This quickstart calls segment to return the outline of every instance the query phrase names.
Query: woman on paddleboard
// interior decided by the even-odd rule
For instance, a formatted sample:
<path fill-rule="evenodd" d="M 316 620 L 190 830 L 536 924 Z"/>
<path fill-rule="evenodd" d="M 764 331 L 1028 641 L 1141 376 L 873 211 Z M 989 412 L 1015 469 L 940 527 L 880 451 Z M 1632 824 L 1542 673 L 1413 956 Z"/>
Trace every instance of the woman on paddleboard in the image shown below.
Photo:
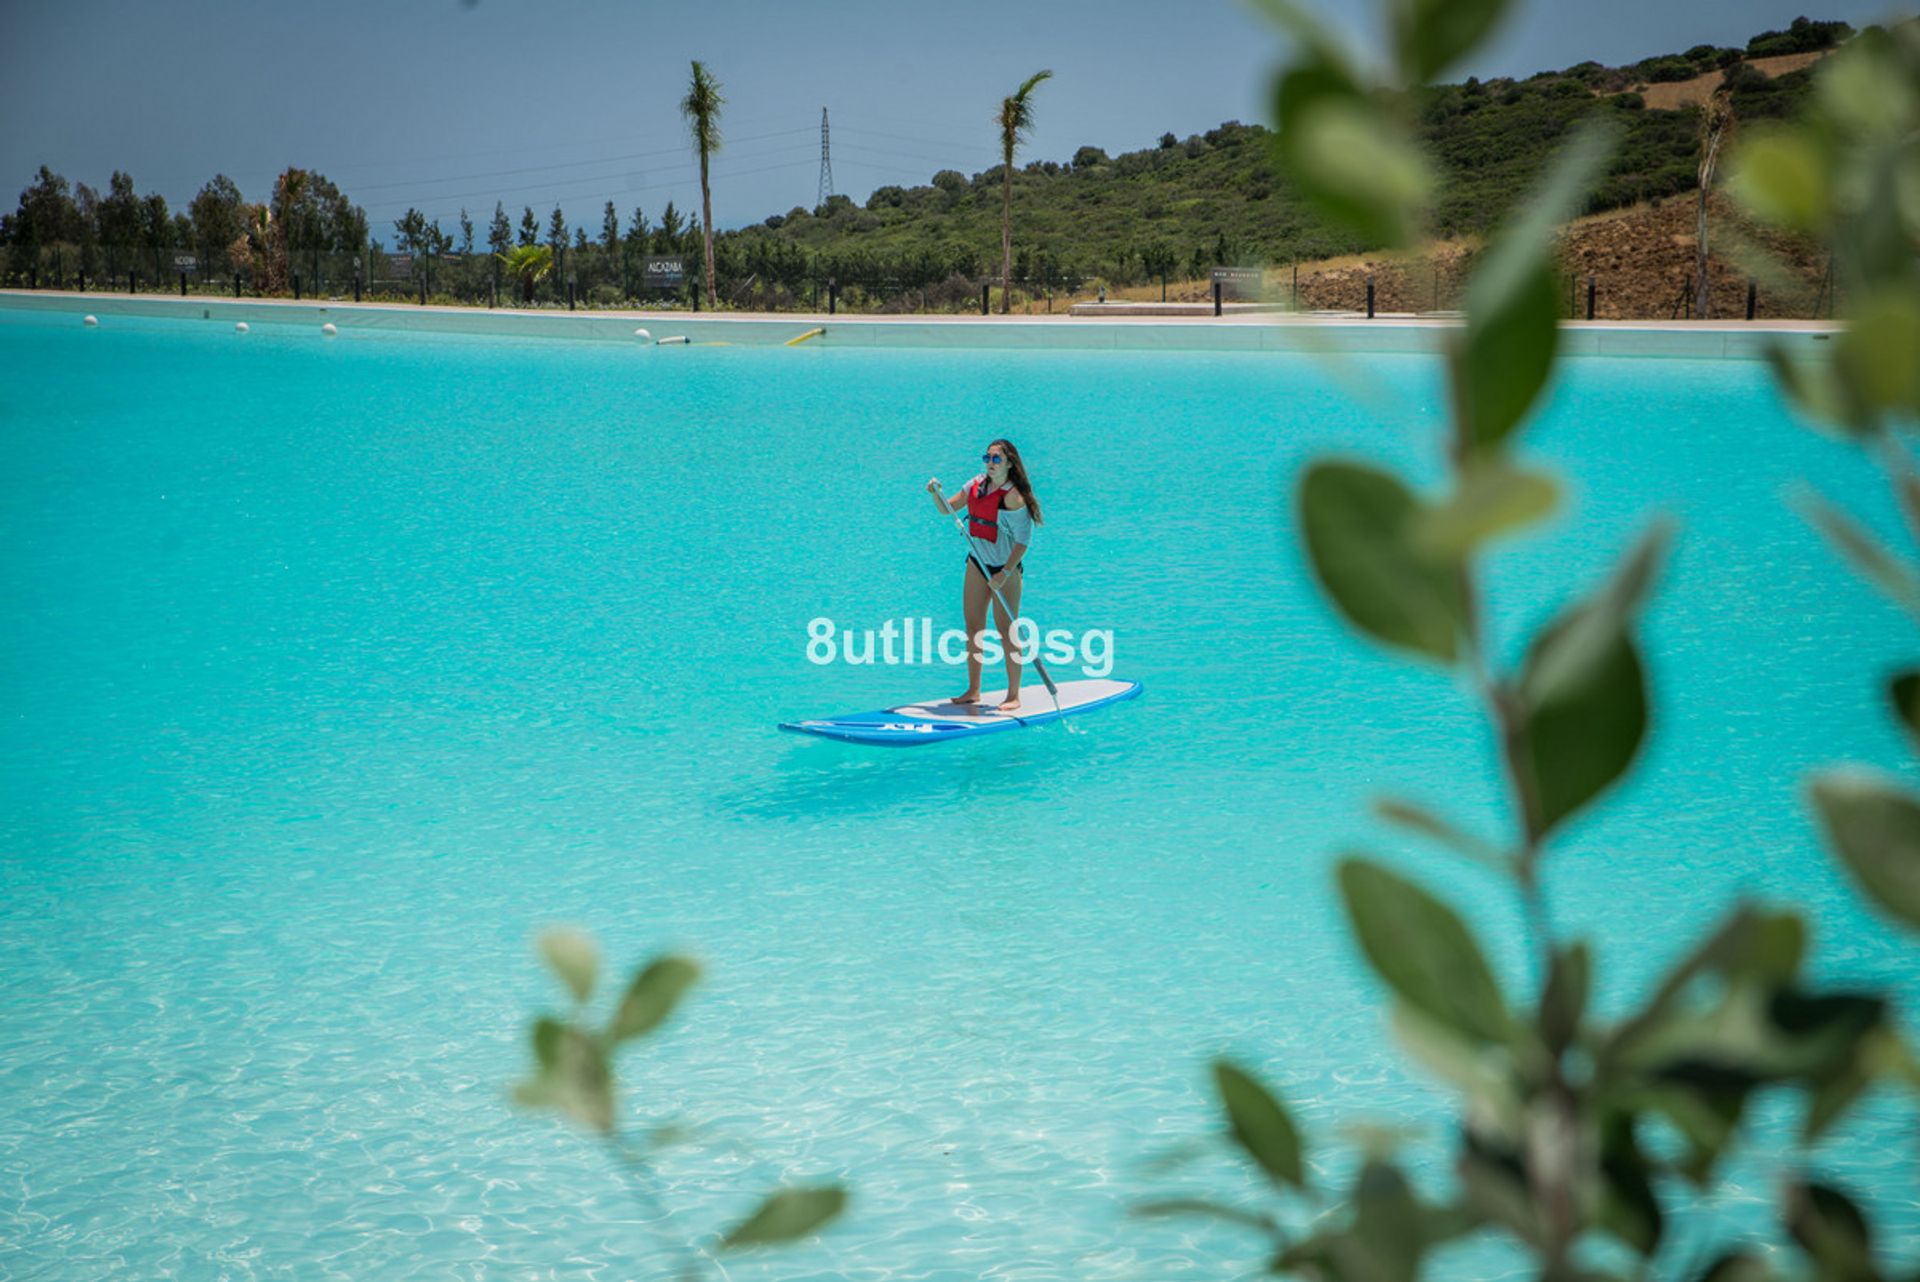
<path fill-rule="evenodd" d="M 962 494 L 947 498 L 937 477 L 929 481 L 926 488 L 944 515 L 968 508 L 967 529 L 971 545 L 964 569 L 963 603 L 968 645 L 968 688 L 952 701 L 961 705 L 980 702 L 983 654 L 978 642 L 990 602 L 1006 656 L 1007 690 L 999 711 L 1012 712 L 1019 708 L 1022 670 L 1011 630 L 1019 611 L 1023 576 L 1022 562 L 1041 514 L 1018 450 L 1007 440 L 995 439 L 981 457 L 986 470 L 968 483 Z"/>

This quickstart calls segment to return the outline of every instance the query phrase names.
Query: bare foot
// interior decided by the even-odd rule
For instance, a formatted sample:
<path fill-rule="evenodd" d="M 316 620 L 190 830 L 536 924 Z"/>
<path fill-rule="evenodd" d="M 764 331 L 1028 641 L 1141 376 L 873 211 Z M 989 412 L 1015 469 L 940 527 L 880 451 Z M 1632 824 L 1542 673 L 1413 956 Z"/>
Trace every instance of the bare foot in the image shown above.
<path fill-rule="evenodd" d="M 1021 708 L 1021 701 L 1019 695 L 1015 693 L 998 705 L 998 711 L 1005 713 L 1015 713 Z"/>
<path fill-rule="evenodd" d="M 974 704 L 979 702 L 979 692 L 976 688 L 954 697 L 948 702 L 958 705 Z"/>

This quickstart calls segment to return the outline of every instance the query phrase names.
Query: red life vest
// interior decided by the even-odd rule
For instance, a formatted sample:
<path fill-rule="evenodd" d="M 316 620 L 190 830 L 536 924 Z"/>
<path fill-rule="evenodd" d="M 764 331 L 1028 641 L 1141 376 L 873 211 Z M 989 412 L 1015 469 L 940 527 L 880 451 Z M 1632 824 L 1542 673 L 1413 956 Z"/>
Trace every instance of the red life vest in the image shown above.
<path fill-rule="evenodd" d="M 969 534 L 990 543 L 998 540 L 998 515 L 1008 490 L 1004 488 L 983 493 L 986 477 L 982 476 L 969 483 L 967 494 L 969 517 Z"/>

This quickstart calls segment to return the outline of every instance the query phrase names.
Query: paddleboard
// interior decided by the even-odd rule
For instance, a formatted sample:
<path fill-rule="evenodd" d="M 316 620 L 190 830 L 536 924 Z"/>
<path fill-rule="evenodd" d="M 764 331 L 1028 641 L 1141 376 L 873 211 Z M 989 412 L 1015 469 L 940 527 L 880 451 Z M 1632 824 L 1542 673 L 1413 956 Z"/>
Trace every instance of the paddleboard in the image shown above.
<path fill-rule="evenodd" d="M 781 723 L 779 729 L 849 742 L 885 746 L 915 746 L 1028 727 L 1114 705 L 1139 696 L 1143 687 L 1137 682 L 1109 679 L 1089 679 L 1058 683 L 1058 708 L 1041 681 L 1024 684 L 1018 711 L 1005 713 L 997 710 L 1005 691 L 984 691 L 979 704 L 957 704 L 945 699 L 835 717 Z"/>

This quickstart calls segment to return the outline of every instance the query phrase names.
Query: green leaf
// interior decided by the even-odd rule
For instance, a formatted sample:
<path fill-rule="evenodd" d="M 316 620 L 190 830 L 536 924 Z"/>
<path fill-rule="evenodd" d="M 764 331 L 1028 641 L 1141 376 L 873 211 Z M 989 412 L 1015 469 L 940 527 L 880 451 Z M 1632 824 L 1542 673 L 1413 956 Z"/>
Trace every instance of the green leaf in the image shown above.
<path fill-rule="evenodd" d="M 1523 1243 L 1538 1246 L 1545 1240 L 1539 1210 L 1530 1191 L 1526 1172 L 1517 1151 L 1494 1147 L 1484 1137 L 1469 1128 L 1457 1167 L 1465 1204 L 1477 1217 L 1504 1227 Z"/>
<path fill-rule="evenodd" d="M 1615 131 L 1596 123 L 1582 128 L 1560 152 L 1541 187 L 1522 203 L 1522 214 L 1494 243 L 1471 280 L 1464 301 L 1468 322 L 1454 353 L 1452 368 L 1459 433 L 1468 453 L 1497 446 L 1523 420 L 1548 380 L 1558 343 L 1559 294 L 1552 266 L 1552 240 L 1557 227 L 1579 211 L 1611 152 Z"/>
<path fill-rule="evenodd" d="M 1895 603 L 1911 610 L 1920 609 L 1920 583 L 1903 563 L 1876 538 L 1845 513 L 1813 493 L 1799 498 L 1803 514 L 1851 564 L 1857 573 L 1878 588 Z"/>
<path fill-rule="evenodd" d="M 1356 1213 L 1352 1230 L 1333 1244 L 1333 1255 L 1342 1264 L 1341 1275 L 1350 1278 L 1367 1278 L 1382 1282 L 1413 1282 L 1427 1245 L 1422 1231 L 1424 1216 L 1407 1180 L 1397 1167 L 1385 1162 L 1369 1161 L 1363 1166 L 1352 1195 Z"/>
<path fill-rule="evenodd" d="M 1911 283 L 1881 287 L 1855 305 L 1847 326 L 1832 344 L 1836 372 L 1872 416 L 1906 417 L 1920 410 L 1920 303 L 1910 296 Z"/>
<path fill-rule="evenodd" d="M 1470 1039 L 1418 1011 L 1403 1000 L 1393 1001 L 1389 1018 L 1392 1031 L 1410 1056 L 1439 1079 L 1463 1093 L 1469 1100 L 1476 1127 L 1510 1141 L 1517 1140 L 1522 1130 L 1522 1106 L 1516 1087 L 1499 1055 L 1488 1050 L 1487 1044 Z"/>
<path fill-rule="evenodd" d="M 1897 716 L 1908 735 L 1911 745 L 1920 750 L 1920 669 L 1905 669 L 1898 673 L 1889 681 L 1888 696 Z"/>
<path fill-rule="evenodd" d="M 1684 956 L 1670 969 L 1641 1011 L 1615 1029 L 1602 1054 L 1603 1066 L 1621 1062 L 1649 1063 L 1689 1037 L 1681 1002 L 1698 979 L 1715 974 L 1734 982 L 1773 986 L 1789 981 L 1797 972 L 1805 949 L 1805 925 L 1792 913 L 1766 914 L 1742 903 L 1709 935 Z"/>
<path fill-rule="evenodd" d="M 1920 103 L 1912 77 L 1903 71 L 1898 52 L 1886 32 L 1869 29 L 1834 54 L 1821 68 L 1814 81 L 1818 100 L 1828 117 L 1848 132 L 1896 140 L 1912 131 Z"/>
<path fill-rule="evenodd" d="M 1711 1059 L 1684 1059 L 1661 1065 L 1653 1075 L 1653 1083 L 1645 1103 L 1658 1111 L 1681 1132 L 1691 1151 L 1677 1164 L 1682 1174 L 1704 1189 L 1714 1166 L 1736 1133 L 1747 1100 L 1762 1083 L 1762 1078 L 1740 1066 Z"/>
<path fill-rule="evenodd" d="M 1709 1267 L 1699 1275 L 1698 1282 L 1770 1282 L 1777 1276 L 1760 1256 L 1743 1249 L 1733 1249 L 1717 1257 Z"/>
<path fill-rule="evenodd" d="M 577 1001 L 585 1001 L 590 996 L 595 980 L 598 964 L 598 949 L 593 939 L 585 933 L 569 929 L 552 929 L 542 933 L 538 941 L 540 951 L 548 965 L 565 984 Z"/>
<path fill-rule="evenodd" d="M 1582 941 L 1555 951 L 1540 998 L 1540 1029 L 1549 1051 L 1556 1056 L 1573 1044 L 1585 1013 L 1591 986 L 1591 952 Z"/>
<path fill-rule="evenodd" d="M 525 1107 L 552 1108 L 604 1134 L 613 1130 L 612 1076 L 605 1053 L 598 1041 L 572 1026 L 544 1018 L 535 1026 L 534 1041 L 540 1069 L 534 1078 L 515 1087 L 514 1098 Z"/>
<path fill-rule="evenodd" d="M 1400 62 L 1405 78 L 1414 85 L 1424 85 L 1481 44 L 1508 8 L 1507 0 L 1397 0 L 1394 13 Z"/>
<path fill-rule="evenodd" d="M 721 1244 L 725 1249 L 789 1242 L 814 1233 L 842 1212 L 847 1202 L 846 1190 L 836 1185 L 784 1188 L 768 1196 L 750 1216 L 726 1235 Z"/>
<path fill-rule="evenodd" d="M 1379 797 L 1373 803 L 1375 812 L 1381 819 L 1433 840 L 1468 859 L 1502 873 L 1512 873 L 1513 861 L 1488 842 L 1459 828 L 1440 815 L 1418 804 L 1401 798 Z"/>
<path fill-rule="evenodd" d="M 1559 489 L 1553 478 L 1542 473 L 1523 471 L 1493 457 L 1470 461 L 1457 479 L 1456 488 L 1443 504 L 1425 510 L 1415 529 L 1416 546 L 1430 558 L 1444 560 L 1462 557 L 1490 539 L 1537 522 L 1550 514 L 1558 505 Z"/>
<path fill-rule="evenodd" d="M 1729 187 L 1748 211 L 1765 221 L 1798 231 L 1812 232 L 1826 225 L 1830 203 L 1825 154 L 1812 136 L 1800 127 L 1776 127 L 1765 132 L 1757 132 L 1741 143 L 1732 160 Z"/>
<path fill-rule="evenodd" d="M 1129 1215 L 1145 1218 L 1166 1218 L 1188 1216 L 1210 1218 L 1236 1224 L 1264 1233 L 1272 1233 L 1275 1226 L 1270 1217 L 1229 1206 L 1200 1199 L 1167 1199 L 1137 1205 L 1129 1209 Z"/>
<path fill-rule="evenodd" d="M 1254 6 L 1263 12 L 1319 63 L 1337 67 L 1344 66 L 1348 59 L 1346 48 L 1338 33 L 1328 25 L 1309 7 L 1294 0 L 1253 0 Z"/>
<path fill-rule="evenodd" d="M 1569 626 L 1548 651 L 1539 654 L 1533 680 L 1544 690 L 1555 690 L 1577 682 L 1583 672 L 1590 671 L 1637 615 L 1664 560 L 1671 533 L 1671 524 L 1662 519 L 1651 524 L 1622 559 L 1605 585 L 1588 600 L 1562 616 L 1560 622 Z"/>
<path fill-rule="evenodd" d="M 699 977 L 700 971 L 696 963 L 682 957 L 666 956 L 654 960 L 633 978 L 616 1012 L 608 1034 L 615 1044 L 643 1035 L 653 1030 L 669 1016 L 686 991 Z"/>
<path fill-rule="evenodd" d="M 532 1040 L 537 1064 L 542 1068 L 552 1068 L 558 1061 L 560 1045 L 566 1026 L 560 1021 L 550 1016 L 543 1016 L 535 1021 Z"/>
<path fill-rule="evenodd" d="M 1818 1265 L 1821 1278 L 1864 1282 L 1879 1276 L 1873 1265 L 1870 1228 L 1858 1206 L 1845 1194 L 1833 1186 L 1817 1183 L 1791 1185 L 1786 1194 L 1786 1227 Z"/>
<path fill-rule="evenodd" d="M 1823 773 L 1812 785 L 1812 795 L 1830 845 L 1837 850 L 1862 890 L 1884 911 L 1911 928 L 1920 929 L 1920 806 L 1890 783 L 1859 769 Z"/>
<path fill-rule="evenodd" d="M 1455 913 L 1416 884 L 1364 858 L 1346 858 L 1339 865 L 1338 878 L 1349 919 L 1362 951 L 1381 978 L 1414 1009 L 1477 1042 L 1505 1042 L 1511 1030 L 1510 1018 L 1496 980 L 1473 936 Z"/>
<path fill-rule="evenodd" d="M 1372 467 L 1340 461 L 1318 461 L 1309 468 L 1301 485 L 1299 505 L 1308 554 L 1322 587 L 1351 624 L 1379 641 L 1450 663 L 1456 659 L 1465 610 L 1459 565 L 1432 561 L 1415 550 L 1411 531 L 1420 514 L 1420 502 L 1396 477 Z"/>
<path fill-rule="evenodd" d="M 1619 633 L 1586 670 L 1569 673 L 1566 680 L 1552 687 L 1527 679 L 1537 654 L 1555 645 L 1559 634 L 1550 629 L 1530 652 L 1521 687 L 1525 708 L 1525 766 L 1532 780 L 1538 811 L 1528 820 L 1536 841 L 1596 798 L 1627 771 L 1637 753 L 1648 723 L 1644 672 L 1635 644 Z"/>
<path fill-rule="evenodd" d="M 1345 66 L 1322 58 L 1292 69 L 1281 78 L 1276 97 L 1276 154 L 1301 191 L 1326 219 L 1386 247 L 1404 247 L 1415 238 L 1415 226 L 1435 181 L 1426 156 L 1392 117 L 1361 93 Z"/>
<path fill-rule="evenodd" d="M 1489 449 L 1501 443 L 1524 419 L 1548 381 L 1557 351 L 1560 293 L 1551 264 L 1544 255 L 1503 297 L 1469 311 L 1465 332 L 1451 366 L 1461 413 L 1461 426 L 1471 450 Z"/>
<path fill-rule="evenodd" d="M 1797 410 L 1818 425 L 1838 426 L 1845 434 L 1858 438 L 1870 433 L 1874 425 L 1873 418 L 1863 407 L 1851 389 L 1838 378 L 1835 365 L 1824 355 L 1808 359 L 1797 356 L 1783 343 L 1775 339 L 1766 346 L 1766 357 L 1780 386 Z"/>
<path fill-rule="evenodd" d="M 1281 1102 L 1249 1073 L 1223 1058 L 1213 1064 L 1215 1086 L 1226 1112 L 1232 1137 L 1273 1181 L 1299 1188 L 1306 1187 L 1300 1135 Z"/>
<path fill-rule="evenodd" d="M 1634 1116 L 1615 1113 L 1603 1124 L 1600 1157 L 1602 1196 L 1599 1217 L 1602 1225 L 1643 1256 L 1653 1255 L 1663 1235 L 1664 1214 L 1651 1180 L 1652 1170 L 1636 1138 Z"/>
<path fill-rule="evenodd" d="M 1648 723 L 1645 681 L 1639 654 L 1627 630 L 1646 593 L 1665 546 L 1665 528 L 1657 523 L 1640 541 L 1601 591 L 1561 616 L 1533 641 L 1523 664 L 1518 689 L 1525 732 L 1521 764 L 1532 787 L 1534 810 L 1527 818 L 1537 840 L 1594 799 L 1625 772 L 1636 754 Z"/>

